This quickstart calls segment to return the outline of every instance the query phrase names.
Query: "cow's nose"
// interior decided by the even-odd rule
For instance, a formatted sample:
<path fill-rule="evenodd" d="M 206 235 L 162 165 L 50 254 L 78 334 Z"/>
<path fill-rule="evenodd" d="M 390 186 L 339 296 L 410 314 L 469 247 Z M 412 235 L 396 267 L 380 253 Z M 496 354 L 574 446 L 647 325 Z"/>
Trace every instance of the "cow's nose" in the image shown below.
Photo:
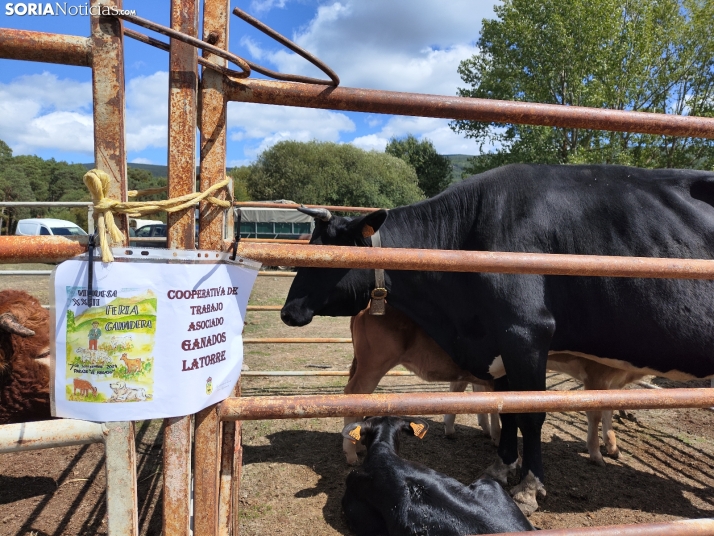
<path fill-rule="evenodd" d="M 287 325 L 291 326 L 295 325 L 293 323 L 293 319 L 289 312 L 284 308 L 283 308 L 280 313 L 281 320 Z"/>

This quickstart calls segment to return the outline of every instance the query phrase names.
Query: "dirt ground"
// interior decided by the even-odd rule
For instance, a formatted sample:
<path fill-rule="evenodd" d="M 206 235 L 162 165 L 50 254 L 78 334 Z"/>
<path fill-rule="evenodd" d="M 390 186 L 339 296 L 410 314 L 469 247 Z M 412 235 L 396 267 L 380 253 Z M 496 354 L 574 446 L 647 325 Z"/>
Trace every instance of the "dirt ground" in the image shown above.
<path fill-rule="evenodd" d="M 557 413 L 548 415 L 543 431 L 543 451 L 548 494 L 530 520 L 541 529 L 659 521 L 714 516 L 714 412 L 703 410 L 644 410 L 629 412 L 626 418 L 616 418 L 614 425 L 622 455 L 618 460 L 607 459 L 605 468 L 589 464 L 584 440 L 588 424 L 583 413 Z M 349 534 L 339 509 L 348 468 L 341 451 L 341 419 L 311 419 L 292 421 L 260 421 L 244 423 L 244 464 L 241 494 L 241 535 L 270 534 L 315 535 Z M 102 445 L 90 445 L 2 455 L 0 459 L 0 535 L 83 535 L 106 534 L 105 485 Z M 468 483 L 480 475 L 496 456 L 496 449 L 477 427 L 475 416 L 458 416 L 456 439 L 445 439 L 441 416 L 429 416 L 430 431 L 421 442 L 415 438 L 403 441 L 403 455 Z M 350 344 L 255 345 L 246 345 L 245 361 L 250 370 L 348 370 L 351 360 Z M 161 531 L 161 461 L 162 421 L 136 422 L 141 535 L 158 535 Z M 304 328 L 289 328 L 281 323 L 276 312 L 249 312 L 246 336 L 349 337 L 348 319 L 321 318 Z M 347 378 L 245 378 L 242 383 L 244 396 L 305 393 L 341 393 Z M 282 304 L 292 279 L 279 277 L 260 277 L 251 298 L 251 304 Z M 447 384 L 426 384 L 412 377 L 386 378 L 378 390 L 396 392 L 448 390 Z M 47 304 L 48 294 L 44 278 L 0 277 L 0 288 L 26 288 Z M 580 389 L 580 385 L 564 376 L 551 374 L 547 382 L 552 389 Z M 682 386 L 673 382 L 654 380 L 663 387 Z M 689 386 L 704 386 L 707 382 L 692 382 Z"/>

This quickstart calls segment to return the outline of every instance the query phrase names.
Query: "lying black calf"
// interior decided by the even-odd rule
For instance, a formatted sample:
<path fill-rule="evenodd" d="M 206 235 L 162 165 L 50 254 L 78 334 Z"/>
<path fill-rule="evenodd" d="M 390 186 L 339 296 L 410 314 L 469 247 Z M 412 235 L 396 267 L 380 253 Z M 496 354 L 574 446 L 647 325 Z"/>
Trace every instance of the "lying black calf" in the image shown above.
<path fill-rule="evenodd" d="M 532 525 L 504 489 L 491 478 L 480 479 L 467 486 L 452 478 L 419 464 L 405 460 L 398 455 L 400 432 L 408 432 L 422 438 L 429 427 L 424 420 L 395 417 L 372 417 L 363 422 L 351 423 L 343 429 L 343 436 L 354 441 L 361 441 L 368 447 L 364 463 L 348 475 L 342 505 L 349 527 L 359 536 L 391 535 L 437 535 L 442 536 L 498 533 L 535 530 Z"/>

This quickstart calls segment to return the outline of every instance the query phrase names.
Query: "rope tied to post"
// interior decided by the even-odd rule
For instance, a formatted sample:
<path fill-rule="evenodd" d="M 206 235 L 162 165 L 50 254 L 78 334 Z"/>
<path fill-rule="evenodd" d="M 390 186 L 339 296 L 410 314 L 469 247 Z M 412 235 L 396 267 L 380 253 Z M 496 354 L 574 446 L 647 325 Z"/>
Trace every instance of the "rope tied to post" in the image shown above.
<path fill-rule="evenodd" d="M 179 211 L 190 207 L 203 200 L 223 208 L 228 208 L 232 206 L 232 202 L 228 200 L 223 200 L 213 197 L 213 193 L 229 184 L 230 177 L 213 185 L 203 192 L 197 192 L 165 200 L 153 201 L 139 201 L 121 202 L 107 197 L 110 182 L 110 178 L 104 171 L 93 169 L 86 173 L 83 179 L 85 184 L 91 193 L 94 211 L 97 216 L 97 232 L 102 255 L 102 262 L 113 262 L 113 256 L 110 249 L 112 245 L 123 244 L 124 236 L 117 226 L 114 220 L 114 214 L 125 214 L 130 217 L 138 218 L 162 211 L 170 213 Z M 156 193 L 155 189 L 148 191 L 130 192 L 136 196 L 143 194 Z"/>

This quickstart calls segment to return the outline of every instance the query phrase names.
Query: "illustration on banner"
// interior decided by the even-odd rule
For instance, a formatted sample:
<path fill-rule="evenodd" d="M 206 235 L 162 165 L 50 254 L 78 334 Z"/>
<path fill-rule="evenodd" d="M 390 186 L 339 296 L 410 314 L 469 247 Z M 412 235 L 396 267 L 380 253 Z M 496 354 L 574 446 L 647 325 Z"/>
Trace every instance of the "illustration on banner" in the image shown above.
<path fill-rule="evenodd" d="M 156 328 L 157 298 L 151 290 L 126 289 L 118 293 L 114 291 L 114 299 L 102 305 L 98 305 L 99 300 L 92 300 L 92 305 L 98 304 L 77 314 L 70 309 L 67 313 L 66 342 L 66 399 L 70 401 L 101 403 L 130 402 L 147 402 L 153 398 L 154 376 L 154 348 Z M 68 294 L 74 294 L 79 289 L 67 288 Z"/>

